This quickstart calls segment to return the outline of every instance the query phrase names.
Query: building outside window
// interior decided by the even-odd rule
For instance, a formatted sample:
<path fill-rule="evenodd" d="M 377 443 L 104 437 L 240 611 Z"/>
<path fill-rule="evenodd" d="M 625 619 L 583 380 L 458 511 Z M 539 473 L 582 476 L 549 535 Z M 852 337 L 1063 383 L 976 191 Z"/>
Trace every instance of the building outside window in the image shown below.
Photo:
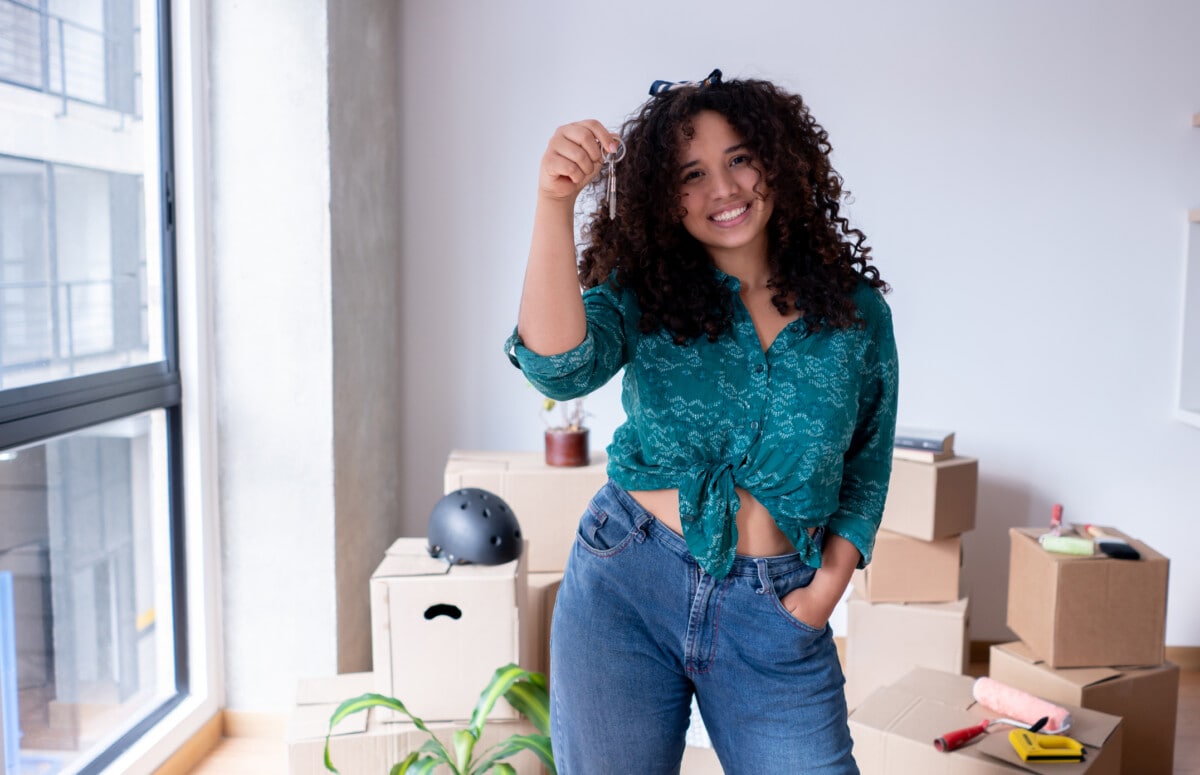
<path fill-rule="evenodd" d="M 187 694 L 182 539 L 179 383 L 175 318 L 170 145 L 166 3 L 153 0 L 0 0 L 0 730 L 0 774 L 99 772 Z"/>

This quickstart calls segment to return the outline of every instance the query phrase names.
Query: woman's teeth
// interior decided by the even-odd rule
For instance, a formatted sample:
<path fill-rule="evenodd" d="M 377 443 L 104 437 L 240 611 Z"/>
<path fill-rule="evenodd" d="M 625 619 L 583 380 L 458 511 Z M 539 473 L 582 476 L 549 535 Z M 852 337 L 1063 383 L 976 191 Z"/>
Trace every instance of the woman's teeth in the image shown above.
<path fill-rule="evenodd" d="M 748 206 L 743 206 L 736 209 L 723 212 L 712 216 L 712 220 L 719 222 L 728 222 L 740 216 L 748 210 Z"/>

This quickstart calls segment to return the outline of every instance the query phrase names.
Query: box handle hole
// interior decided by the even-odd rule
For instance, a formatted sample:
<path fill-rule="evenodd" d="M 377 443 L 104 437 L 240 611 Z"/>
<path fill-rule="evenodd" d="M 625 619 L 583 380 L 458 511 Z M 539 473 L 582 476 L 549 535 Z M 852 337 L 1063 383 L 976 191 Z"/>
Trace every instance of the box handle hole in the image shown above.
<path fill-rule="evenodd" d="M 440 616 L 446 616 L 452 619 L 457 620 L 461 618 L 462 614 L 461 610 L 455 606 L 447 604 L 435 604 L 427 609 L 424 614 L 425 620 L 431 620 Z"/>

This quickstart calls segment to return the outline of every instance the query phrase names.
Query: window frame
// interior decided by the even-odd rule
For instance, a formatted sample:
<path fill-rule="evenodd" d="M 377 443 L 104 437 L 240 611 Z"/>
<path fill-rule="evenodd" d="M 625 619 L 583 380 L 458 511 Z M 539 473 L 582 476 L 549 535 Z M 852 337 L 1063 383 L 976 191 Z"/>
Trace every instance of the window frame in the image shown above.
<path fill-rule="evenodd" d="M 175 692 L 88 762 L 77 765 L 83 775 L 108 771 L 151 773 L 219 710 L 221 665 L 216 623 L 216 543 L 211 519 L 215 506 L 215 431 L 211 409 L 198 400 L 199 411 L 183 402 L 184 382 L 190 382 L 201 399 L 212 394 L 206 387 L 211 373 L 201 370 L 204 330 L 193 322 L 205 314 L 194 298 L 180 304 L 180 253 L 189 263 L 184 272 L 197 282 L 205 275 L 202 240 L 206 222 L 200 196 L 190 203 L 195 209 L 185 217 L 188 245 L 179 251 L 175 191 L 177 137 L 184 142 L 185 177 L 200 190 L 206 148 L 195 141 L 206 136 L 203 88 L 196 83 L 202 76 L 205 2 L 198 0 L 142 0 L 157 5 L 159 150 L 163 324 L 163 356 L 161 360 L 83 376 L 0 390 L 0 451 L 23 447 L 131 415 L 161 409 L 166 413 L 171 595 L 175 664 Z M 184 347 L 198 371 L 187 377 L 181 367 L 181 329 L 187 331 Z M 183 86 L 183 128 L 176 134 L 176 85 Z M 185 58 L 179 74 L 175 68 L 175 43 L 181 43 Z M 191 321 L 180 321 L 181 308 L 186 309 Z"/>

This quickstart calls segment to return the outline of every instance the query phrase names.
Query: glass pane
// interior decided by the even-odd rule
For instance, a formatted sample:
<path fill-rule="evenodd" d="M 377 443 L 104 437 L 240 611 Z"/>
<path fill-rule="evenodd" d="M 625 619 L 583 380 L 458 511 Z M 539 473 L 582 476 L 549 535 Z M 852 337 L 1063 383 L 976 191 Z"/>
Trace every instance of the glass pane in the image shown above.
<path fill-rule="evenodd" d="M 11 729 L 14 718 L 19 727 L 19 748 L 6 753 L 19 757 L 22 772 L 57 772 L 85 762 L 175 693 L 165 412 L 155 411 L 0 455 L 0 633 L 0 663 L 6 676 L 16 675 L 12 687 L 0 682 L 0 715 Z"/>
<path fill-rule="evenodd" d="M 0 123 L 11 122 L 22 131 L 0 134 L 0 389 L 26 386 L 159 361 L 164 358 L 161 252 L 160 163 L 156 72 L 141 73 L 142 62 L 157 62 L 156 37 L 141 34 L 143 29 L 156 29 L 155 4 L 123 0 L 53 0 L 40 7 L 0 0 L 0 23 L 12 21 L 14 33 L 29 28 L 36 37 L 27 45 L 0 39 L 0 79 L 16 80 L 14 73 L 38 74 L 23 80 L 51 93 L 30 104 L 27 90 L 0 83 Z"/>
<path fill-rule="evenodd" d="M 39 373 L 41 365 L 50 361 L 53 354 L 51 343 L 51 311 L 47 222 L 47 177 L 45 164 L 0 157 L 0 385 L 5 375 L 26 369 L 30 374 Z"/>
<path fill-rule="evenodd" d="M 13 387 L 124 367 L 162 359 L 162 331 L 152 331 L 150 325 L 162 326 L 160 272 L 150 270 L 146 258 L 145 199 L 142 176 L 0 157 L 0 387 Z"/>

